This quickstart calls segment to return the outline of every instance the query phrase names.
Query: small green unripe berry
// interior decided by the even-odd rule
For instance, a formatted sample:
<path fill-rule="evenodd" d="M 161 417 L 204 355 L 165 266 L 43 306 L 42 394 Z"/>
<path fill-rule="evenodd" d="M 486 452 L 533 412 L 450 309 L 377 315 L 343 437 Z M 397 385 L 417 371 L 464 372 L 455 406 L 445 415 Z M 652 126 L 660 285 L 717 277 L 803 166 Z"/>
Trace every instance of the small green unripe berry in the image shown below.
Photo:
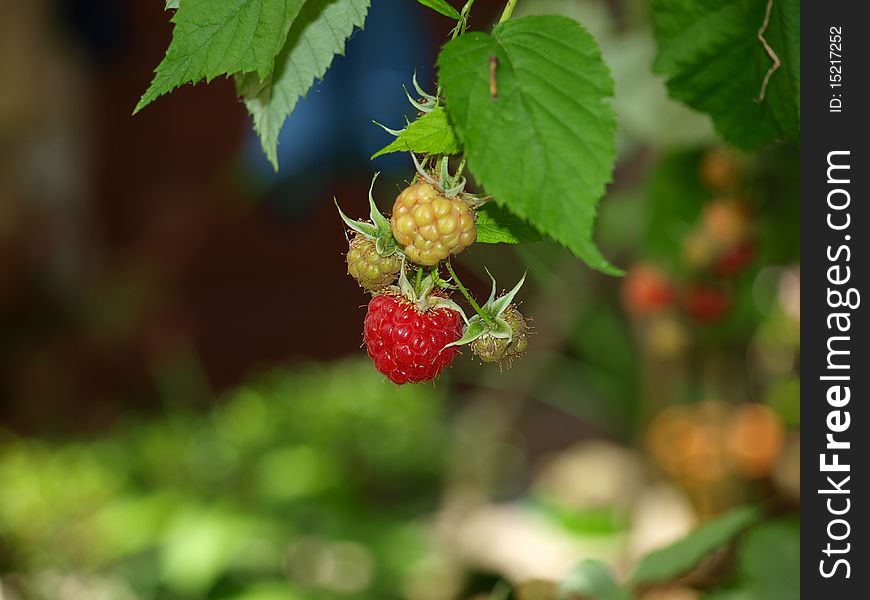
<path fill-rule="evenodd" d="M 502 315 L 511 327 L 513 336 L 507 352 L 512 355 L 518 355 L 524 353 L 528 347 L 529 341 L 529 326 L 526 320 L 521 313 L 517 310 L 515 306 L 509 306 Z"/>
<path fill-rule="evenodd" d="M 473 341 L 470 345 L 472 352 L 483 362 L 489 363 L 502 361 L 506 356 L 508 347 L 510 344 L 509 340 L 502 338 L 496 338 L 490 335 L 486 334 Z"/>
<path fill-rule="evenodd" d="M 529 327 L 525 319 L 515 306 L 511 305 L 501 314 L 501 318 L 505 320 L 510 326 L 512 331 L 512 336 L 510 340 L 503 338 L 498 338 L 485 334 L 473 341 L 470 345 L 472 352 L 484 362 L 499 362 L 505 359 L 509 360 L 524 353 L 528 346 L 529 338 Z"/>
<path fill-rule="evenodd" d="M 388 286 L 394 282 L 401 267 L 401 256 L 397 253 L 384 257 L 377 252 L 375 241 L 358 233 L 350 240 L 349 249 L 347 255 L 348 273 L 355 278 L 361 287 L 369 291 L 378 291 Z"/>

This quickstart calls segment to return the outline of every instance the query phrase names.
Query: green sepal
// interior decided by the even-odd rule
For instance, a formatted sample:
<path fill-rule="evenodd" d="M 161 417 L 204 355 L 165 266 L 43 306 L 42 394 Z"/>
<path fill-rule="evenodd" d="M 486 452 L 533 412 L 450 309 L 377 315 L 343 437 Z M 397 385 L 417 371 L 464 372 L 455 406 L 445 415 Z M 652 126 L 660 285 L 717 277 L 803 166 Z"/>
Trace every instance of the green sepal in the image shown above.
<path fill-rule="evenodd" d="M 429 297 L 428 302 L 429 308 L 437 309 L 438 308 L 448 308 L 459 313 L 465 323 L 468 324 L 469 320 L 460 306 L 451 299 L 441 296 L 435 295 Z"/>
<path fill-rule="evenodd" d="M 404 262 L 399 277 L 399 284 L 398 289 L 402 295 L 410 301 L 416 304 L 420 310 L 424 310 L 428 308 L 427 298 L 431 293 L 434 287 L 434 280 L 431 274 L 428 275 L 421 279 L 419 288 L 410 282 L 405 273 Z"/>
<path fill-rule="evenodd" d="M 466 330 L 461 338 L 447 346 L 457 346 L 469 344 L 483 336 L 488 335 L 494 338 L 513 341 L 513 331 L 509 323 L 501 316 L 510 305 L 524 283 L 526 276 L 525 273 L 512 290 L 496 299 L 496 292 L 497 284 L 491 273 L 487 269 L 487 273 L 492 281 L 491 293 L 486 303 L 481 308 L 481 314 L 474 315 L 468 322 Z"/>
<path fill-rule="evenodd" d="M 474 315 L 468 322 L 462 337 L 454 342 L 447 344 L 445 348 L 470 344 L 488 332 L 488 327 L 483 321 L 479 315 Z"/>
<path fill-rule="evenodd" d="M 419 111 L 425 113 L 429 113 L 438 107 L 438 94 L 440 89 L 436 90 L 436 95 L 430 94 L 424 91 L 418 82 L 416 76 L 416 69 L 412 76 L 412 82 L 415 90 L 425 102 L 420 102 L 412 96 L 403 84 L 403 89 L 409 102 Z"/>
<path fill-rule="evenodd" d="M 431 102 L 436 102 L 440 93 L 440 88 L 436 88 L 436 95 L 431 95 L 424 91 L 418 82 L 416 76 L 416 70 L 413 71 L 412 78 L 412 82 L 415 89 L 418 94 L 422 97 Z"/>
<path fill-rule="evenodd" d="M 406 96 L 411 105 L 420 112 L 425 113 L 429 113 L 433 111 L 437 106 L 437 101 L 435 102 L 427 100 L 428 101 L 422 103 L 417 100 L 412 96 L 403 84 L 403 89 Z"/>
<path fill-rule="evenodd" d="M 371 222 L 375 224 L 378 227 L 379 231 L 389 231 L 392 237 L 390 222 L 378 209 L 373 198 L 373 187 L 380 172 L 376 172 L 373 177 L 368 194 L 370 209 L 370 216 Z"/>
<path fill-rule="evenodd" d="M 398 286 L 391 286 L 391 291 L 399 293 L 416 306 L 421 312 L 435 308 L 449 308 L 459 313 L 465 323 L 469 321 L 462 308 L 452 300 L 432 293 L 438 283 L 437 273 L 429 273 L 421 279 L 419 287 L 415 286 L 408 278 L 405 271 L 405 265 L 403 261 L 398 281 Z"/>
<path fill-rule="evenodd" d="M 371 223 L 367 223 L 363 221 L 354 220 L 349 217 L 343 212 L 338 203 L 336 198 L 333 199 L 341 218 L 347 227 L 371 239 L 376 239 L 378 230 L 376 226 Z"/>
<path fill-rule="evenodd" d="M 479 315 L 474 315 L 471 319 L 467 321 L 467 326 L 463 335 L 460 339 L 445 346 L 445 348 L 455 346 L 467 345 L 486 335 L 500 339 L 512 340 L 513 334 L 511 327 L 505 320 L 499 317 L 494 319 L 492 323 L 488 323 Z"/>
<path fill-rule="evenodd" d="M 334 197 L 335 204 L 344 223 L 351 229 L 374 241 L 376 249 L 379 255 L 386 257 L 390 256 L 398 252 L 399 248 L 393 236 L 390 221 L 378 210 L 373 197 L 373 186 L 379 174 L 375 172 L 369 190 L 370 222 L 354 220 L 348 217 L 341 209 Z"/>
<path fill-rule="evenodd" d="M 377 121 L 373 120 L 372 119 L 372 123 L 378 126 L 388 133 L 397 138 L 401 134 L 403 130 L 392 129 Z M 410 122 L 406 117 L 406 126 L 410 124 Z"/>
<path fill-rule="evenodd" d="M 514 298 L 524 283 L 526 275 L 525 273 L 513 289 L 509 292 L 491 302 L 487 303 L 495 313 L 495 316 L 500 316 L 512 302 Z M 493 277 L 493 285 L 495 289 L 495 281 Z"/>

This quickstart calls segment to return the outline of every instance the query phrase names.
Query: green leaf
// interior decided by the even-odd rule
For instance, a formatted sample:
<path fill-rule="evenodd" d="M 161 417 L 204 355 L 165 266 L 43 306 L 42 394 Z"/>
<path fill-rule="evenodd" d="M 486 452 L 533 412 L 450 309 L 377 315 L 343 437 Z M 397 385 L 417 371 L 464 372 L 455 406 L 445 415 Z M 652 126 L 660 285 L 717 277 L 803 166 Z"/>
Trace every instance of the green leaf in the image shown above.
<path fill-rule="evenodd" d="M 305 0 L 186 0 L 178 8 L 171 20 L 175 24 L 172 41 L 163 60 L 157 67 L 153 81 L 135 108 L 134 113 L 139 111 L 156 98 L 186 83 L 195 83 L 203 80 L 210 81 L 216 77 L 241 72 L 255 72 L 264 78 L 271 73 L 276 56 L 284 44 L 291 24 L 296 17 Z"/>
<path fill-rule="evenodd" d="M 179 8 L 180 0 L 166 0 L 165 3 L 165 10 L 176 10 Z"/>
<path fill-rule="evenodd" d="M 759 101 L 764 79 L 773 62 L 757 35 L 764 22 L 767 3 L 763 0 L 652 0 L 652 15 L 658 47 L 653 70 L 668 77 L 667 85 L 670 96 L 711 116 L 720 135 L 729 143 L 746 148 L 754 148 L 778 139 L 787 139 L 799 144 L 800 86 L 800 19 L 799 0 L 773 0 L 769 25 L 762 35 L 782 62 L 782 66 L 771 75 L 764 99 Z"/>
<path fill-rule="evenodd" d="M 659 583 L 671 580 L 689 571 L 708 555 L 728 542 L 739 533 L 760 519 L 761 511 L 756 507 L 741 507 L 704 524 L 674 544 L 651 553 L 641 560 L 630 579 L 633 584 Z"/>
<path fill-rule="evenodd" d="M 430 112 L 424 114 L 401 131 L 396 139 L 373 155 L 372 159 L 391 152 L 408 151 L 419 153 L 452 155 L 460 152 L 460 146 L 446 112 L 442 107 L 438 107 Z"/>
<path fill-rule="evenodd" d="M 591 600 L 628 600 L 629 596 L 617 586 L 610 568 L 602 562 L 594 560 L 586 560 L 572 569 L 559 587 L 558 598 L 567 598 L 580 595 Z"/>
<path fill-rule="evenodd" d="M 459 12 L 445 0 L 416 0 L 421 4 L 443 15 L 457 20 L 461 17 Z"/>
<path fill-rule="evenodd" d="M 536 229 L 503 207 L 499 206 L 493 202 L 489 202 L 477 211 L 476 223 L 477 229 L 477 236 L 476 241 L 480 243 L 502 243 L 515 244 L 539 241 L 543 238 Z"/>
<path fill-rule="evenodd" d="M 577 22 L 561 16 L 531 16 L 509 20 L 495 27 L 491 36 L 478 32 L 466 34 L 446 44 L 439 57 L 440 78 L 449 111 L 476 179 L 502 204 L 543 233 L 561 243 L 590 266 L 614 274 L 621 272 L 604 258 L 592 240 L 596 206 L 612 176 L 615 154 L 614 146 L 615 114 L 605 98 L 612 95 L 613 84 L 594 39 Z M 491 56 L 496 58 L 496 97 L 491 96 L 490 83 Z"/>
<path fill-rule="evenodd" d="M 276 61 L 274 72 L 270 77 L 264 80 L 252 73 L 237 77 L 237 87 L 251 115 L 265 153 L 274 167 L 278 169 L 277 151 L 278 137 L 285 121 L 293 111 L 299 99 L 306 94 L 316 79 L 322 78 L 331 64 L 334 56 L 343 53 L 346 42 L 355 28 L 363 26 L 370 4 L 370 0 L 308 0 L 291 27 L 286 44 Z"/>
<path fill-rule="evenodd" d="M 745 587 L 753 600 L 788 600 L 800 597 L 800 531 L 797 525 L 788 521 L 777 521 L 760 525 L 748 533 L 741 544 L 738 554 L 739 571 Z"/>

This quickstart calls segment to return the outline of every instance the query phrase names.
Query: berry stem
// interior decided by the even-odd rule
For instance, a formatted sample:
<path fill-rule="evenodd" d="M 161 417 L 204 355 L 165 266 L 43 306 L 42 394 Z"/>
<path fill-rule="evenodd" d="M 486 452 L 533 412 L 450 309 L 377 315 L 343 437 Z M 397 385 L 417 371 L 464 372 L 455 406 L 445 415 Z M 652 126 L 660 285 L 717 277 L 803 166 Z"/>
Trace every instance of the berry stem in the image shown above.
<path fill-rule="evenodd" d="M 464 34 L 467 27 L 468 18 L 471 8 L 474 3 L 474 0 L 468 0 L 461 10 L 459 23 L 457 25 L 453 30 L 452 35 L 452 39 Z"/>
<path fill-rule="evenodd" d="M 466 163 L 466 157 L 463 155 L 461 159 L 458 167 L 456 172 L 454 176 L 454 179 L 458 181 L 460 177 L 461 177 L 465 167 Z"/>
<path fill-rule="evenodd" d="M 471 305 L 477 314 L 487 323 L 492 324 L 492 320 L 481 308 L 461 282 L 453 269 L 450 260 L 445 261 L 445 265 L 453 281 L 457 286 L 460 291 L 465 298 Z"/>
<path fill-rule="evenodd" d="M 421 268 L 417 268 L 415 288 L 415 291 L 419 294 L 421 289 L 423 274 L 423 269 Z"/>
<path fill-rule="evenodd" d="M 504 10 L 498 22 L 499 24 L 504 22 L 511 18 L 513 12 L 517 2 L 517 0 L 508 0 Z"/>

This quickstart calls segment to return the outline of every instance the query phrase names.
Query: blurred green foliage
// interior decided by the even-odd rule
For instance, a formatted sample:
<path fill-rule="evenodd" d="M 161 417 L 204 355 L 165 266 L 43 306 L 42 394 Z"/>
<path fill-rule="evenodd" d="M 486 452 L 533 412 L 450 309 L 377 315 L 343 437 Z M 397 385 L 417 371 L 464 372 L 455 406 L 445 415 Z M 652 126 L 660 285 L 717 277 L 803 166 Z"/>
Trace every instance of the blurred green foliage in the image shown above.
<path fill-rule="evenodd" d="M 268 599 L 324 598 L 365 590 L 359 597 L 383 598 L 395 596 L 399 580 L 427 548 L 413 518 L 434 508 L 440 483 L 444 439 L 441 392 L 433 387 L 415 386 L 398 389 L 385 385 L 365 361 L 352 361 L 328 367 L 314 366 L 273 373 L 230 395 L 212 414 L 172 413 L 163 421 L 132 424 L 98 441 L 49 444 L 5 435 L 0 446 L 0 541 L 0 565 L 35 569 L 107 570 L 129 581 L 140 598 L 221 598 Z"/>

